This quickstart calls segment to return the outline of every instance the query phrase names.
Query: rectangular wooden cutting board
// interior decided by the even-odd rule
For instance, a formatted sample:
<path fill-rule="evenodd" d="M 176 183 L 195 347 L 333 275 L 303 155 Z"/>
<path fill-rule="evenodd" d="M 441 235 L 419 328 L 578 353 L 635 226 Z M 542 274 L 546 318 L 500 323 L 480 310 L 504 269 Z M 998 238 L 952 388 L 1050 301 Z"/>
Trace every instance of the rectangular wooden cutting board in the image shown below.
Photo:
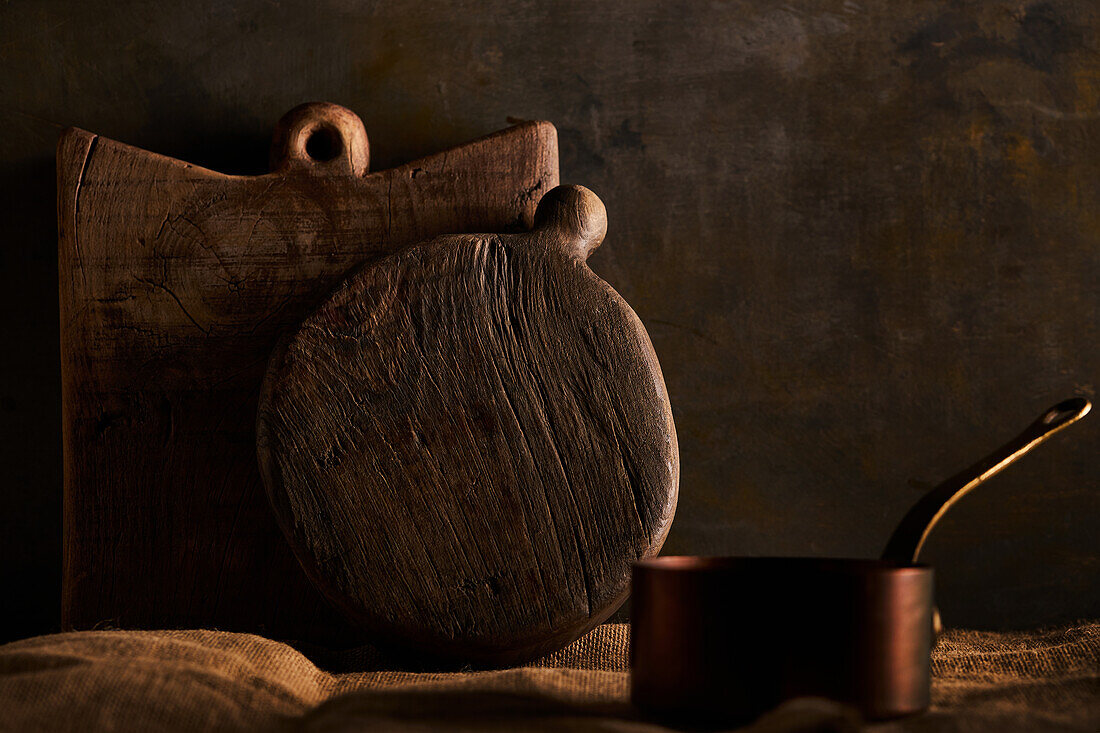
<path fill-rule="evenodd" d="M 255 439 L 256 401 L 267 358 L 280 332 L 299 321 L 359 262 L 442 233 L 515 230 L 529 227 L 539 197 L 558 183 L 557 134 L 550 123 L 529 122 L 395 169 L 370 174 L 305 163 L 256 177 L 227 176 L 75 129 L 63 133 L 58 148 L 59 264 L 64 441 L 64 508 L 63 627 L 217 627 L 320 642 L 351 642 L 351 631 L 306 580 L 272 517 L 257 470 Z"/>

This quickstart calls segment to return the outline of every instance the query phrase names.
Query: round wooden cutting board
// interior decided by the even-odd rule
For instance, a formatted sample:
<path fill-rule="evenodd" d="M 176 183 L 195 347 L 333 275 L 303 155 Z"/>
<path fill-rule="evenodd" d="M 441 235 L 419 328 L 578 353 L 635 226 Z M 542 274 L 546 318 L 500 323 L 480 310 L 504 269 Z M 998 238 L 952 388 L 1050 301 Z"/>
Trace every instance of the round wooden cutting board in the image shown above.
<path fill-rule="evenodd" d="M 632 561 L 658 553 L 673 518 L 679 477 L 678 451 L 670 407 L 659 364 L 641 322 L 621 297 L 587 267 L 586 260 L 606 234 L 606 213 L 598 197 L 580 186 L 559 186 L 542 198 L 531 233 L 445 236 L 366 264 L 279 345 L 269 362 L 258 414 L 258 456 L 272 506 L 303 567 L 328 598 L 382 645 L 425 659 L 482 664 L 514 663 L 562 647 L 610 615 L 626 598 Z"/>

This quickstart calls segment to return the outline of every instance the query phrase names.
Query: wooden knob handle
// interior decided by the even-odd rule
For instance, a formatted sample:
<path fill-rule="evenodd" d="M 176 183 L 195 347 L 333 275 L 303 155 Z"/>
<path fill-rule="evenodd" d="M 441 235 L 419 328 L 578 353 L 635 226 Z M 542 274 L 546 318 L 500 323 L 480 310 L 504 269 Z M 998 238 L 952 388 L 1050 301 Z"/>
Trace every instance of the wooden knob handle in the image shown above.
<path fill-rule="evenodd" d="M 540 201 L 536 210 L 534 222 L 535 229 L 555 233 L 567 247 L 574 247 L 580 259 L 587 259 L 603 240 L 607 230 L 607 216 L 605 206 L 596 194 L 583 186 L 573 185 L 561 185 L 546 193 Z"/>
<path fill-rule="evenodd" d="M 284 115 L 275 126 L 270 158 L 270 167 L 273 172 L 295 169 L 306 169 L 329 175 L 363 176 L 367 173 L 369 162 L 369 145 L 364 125 L 358 116 L 347 108 L 329 103 L 312 102 L 299 105 Z"/>

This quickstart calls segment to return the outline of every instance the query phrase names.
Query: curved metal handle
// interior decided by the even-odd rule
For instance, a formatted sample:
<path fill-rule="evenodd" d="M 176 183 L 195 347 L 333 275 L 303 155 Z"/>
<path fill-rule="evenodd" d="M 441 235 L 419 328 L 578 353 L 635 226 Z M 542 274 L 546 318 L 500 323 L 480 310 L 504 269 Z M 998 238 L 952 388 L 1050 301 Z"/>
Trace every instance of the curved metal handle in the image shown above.
<path fill-rule="evenodd" d="M 1087 414 L 1092 405 L 1086 398 L 1074 398 L 1062 402 L 1049 409 L 1018 436 L 977 463 L 943 482 L 918 501 L 905 516 L 891 537 L 882 555 L 883 559 L 907 563 L 916 562 L 923 546 L 932 529 L 952 505 L 973 489 L 995 475 L 1058 431 L 1072 424 Z"/>

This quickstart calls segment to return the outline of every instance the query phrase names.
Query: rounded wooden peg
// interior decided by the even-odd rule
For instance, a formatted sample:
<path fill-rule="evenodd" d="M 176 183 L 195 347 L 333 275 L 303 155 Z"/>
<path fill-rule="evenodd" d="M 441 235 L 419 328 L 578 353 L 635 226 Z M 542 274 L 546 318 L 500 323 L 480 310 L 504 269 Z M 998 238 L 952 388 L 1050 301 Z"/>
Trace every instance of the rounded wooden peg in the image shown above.
<path fill-rule="evenodd" d="M 364 125 L 358 116 L 347 108 L 331 103 L 312 102 L 300 105 L 286 113 L 275 126 L 270 158 L 271 171 L 282 171 L 294 169 L 306 169 L 333 175 L 363 176 L 367 173 L 369 164 L 369 145 Z"/>
<path fill-rule="evenodd" d="M 607 230 L 607 216 L 605 206 L 596 194 L 581 185 L 560 185 L 546 193 L 540 201 L 535 214 L 534 224 L 536 230 L 549 230 L 559 234 L 561 242 L 574 246 L 581 259 L 587 259 L 603 240 Z"/>

